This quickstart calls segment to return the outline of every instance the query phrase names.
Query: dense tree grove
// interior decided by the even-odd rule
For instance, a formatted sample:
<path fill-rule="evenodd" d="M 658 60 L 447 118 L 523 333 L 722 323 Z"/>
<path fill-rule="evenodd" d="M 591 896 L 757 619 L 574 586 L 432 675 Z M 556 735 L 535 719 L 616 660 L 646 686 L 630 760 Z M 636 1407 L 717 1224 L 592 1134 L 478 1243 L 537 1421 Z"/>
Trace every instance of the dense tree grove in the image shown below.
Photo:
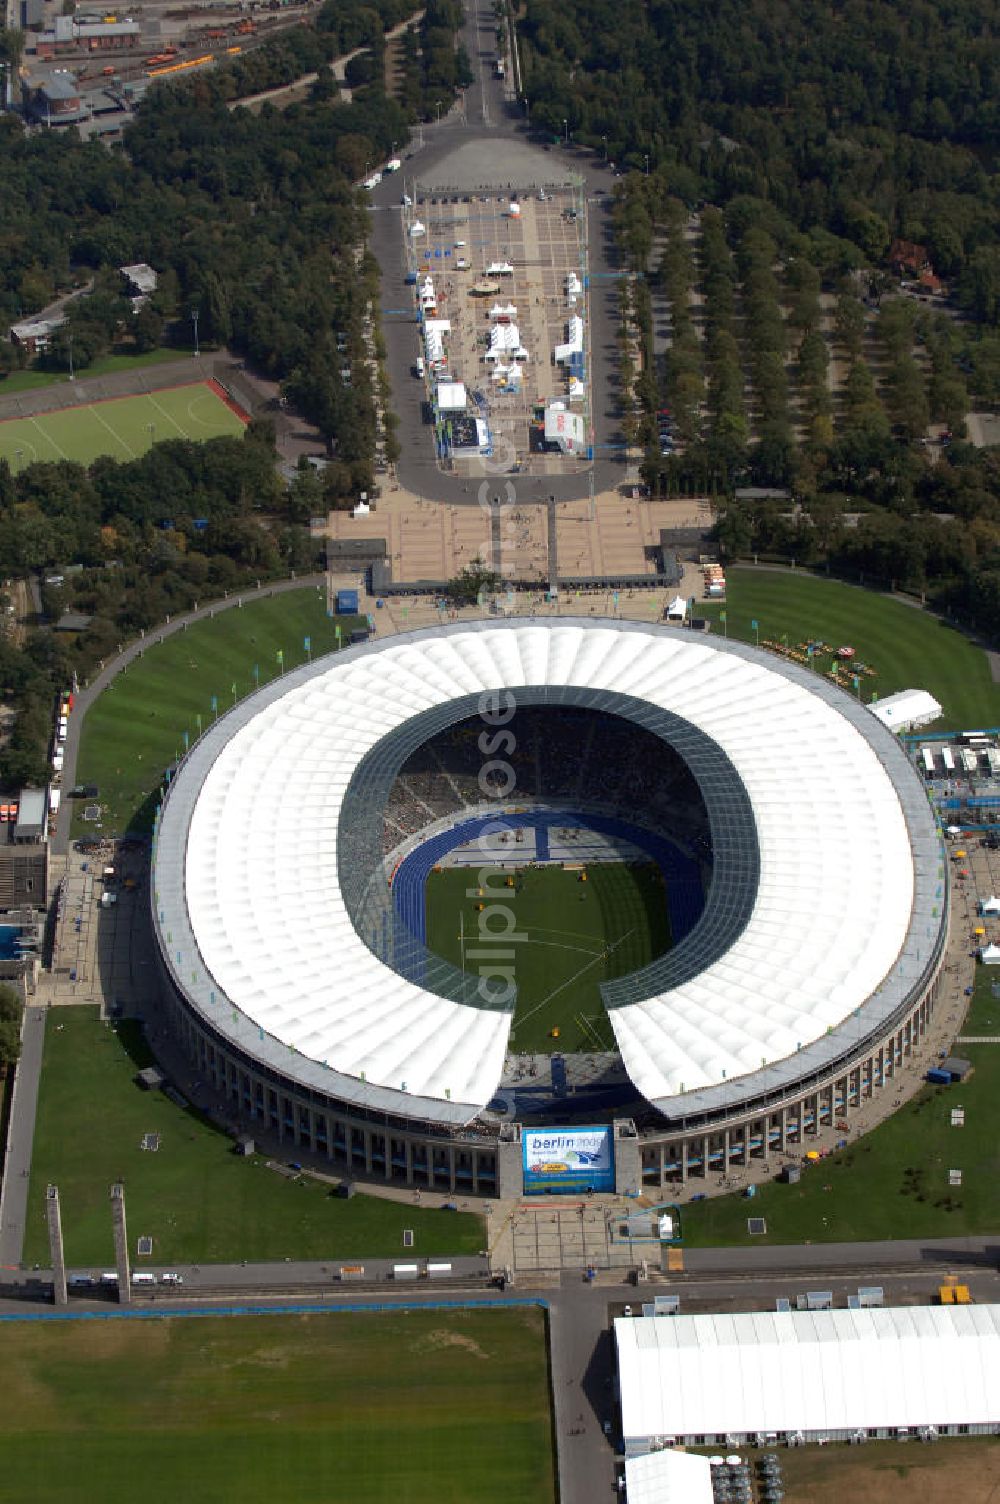
<path fill-rule="evenodd" d="M 1000 138 L 1000 67 L 993 0 L 971 0 L 959 6 L 917 0 L 903 7 L 894 0 L 724 0 L 708 9 L 692 0 L 578 0 L 571 8 L 552 0 L 527 0 L 521 29 L 526 90 L 534 126 L 560 136 L 564 119 L 574 139 L 636 169 L 661 167 L 675 196 L 692 205 L 703 201 L 724 204 L 741 195 L 767 200 L 794 227 L 843 238 L 872 261 L 884 255 L 894 234 L 927 245 L 939 274 L 962 278 L 963 296 L 983 317 L 995 317 L 1000 285 L 998 186 L 992 163 Z"/>
<path fill-rule="evenodd" d="M 724 0 L 708 9 L 685 0 L 580 0 L 570 10 L 552 0 L 526 0 L 519 28 L 529 117 L 536 134 L 571 138 L 624 170 L 612 210 L 628 283 L 627 318 L 640 369 L 629 372 L 627 420 L 645 448 L 644 476 L 660 494 L 710 492 L 724 501 L 718 536 L 725 551 L 789 557 L 867 580 L 921 591 L 994 638 L 1000 616 L 1000 453 L 966 443 L 965 414 L 1000 404 L 1000 65 L 992 0 L 972 0 L 960 7 L 891 0 Z M 950 289 L 947 308 L 901 296 L 889 253 L 895 241 L 914 242 Z M 654 360 L 646 285 L 667 309 L 668 349 Z M 789 498 L 733 502 L 735 490 L 747 486 L 788 488 Z M 666 408 L 676 447 L 659 442 Z"/>
<path fill-rule="evenodd" d="M 56 570 L 66 583 L 43 591 L 44 612 L 53 621 L 67 605 L 91 617 L 89 630 L 69 640 L 34 630 L 24 652 L 0 648 L 4 697 L 20 710 L 13 738 L 0 757 L 0 776 L 7 785 L 43 778 L 51 697 L 75 669 L 86 671 L 119 642 L 206 597 L 319 562 L 306 527 L 310 517 L 371 487 L 376 432 L 376 371 L 371 362 L 371 309 L 377 306 L 378 270 L 367 246 L 368 209 L 356 183 L 407 141 L 409 123 L 437 112 L 470 77 L 469 63 L 455 38 L 463 17 L 459 0 L 430 0 L 402 40 L 393 91 L 387 93 L 385 33 L 415 13 L 411 0 L 328 0 L 310 27 L 294 27 L 222 68 L 150 89 L 120 150 L 54 132 L 26 133 L 14 115 L 0 116 L 0 322 L 30 316 L 67 289 L 93 284 L 67 307 L 68 321 L 43 359 L 52 368 L 73 363 L 80 371 L 113 346 L 149 351 L 165 338 L 189 344 L 196 311 L 202 347 L 225 346 L 244 355 L 257 372 L 280 383 L 288 400 L 320 430 L 331 459 L 323 476 L 303 467 L 288 486 L 278 479 L 270 425 L 253 423 L 243 441 L 163 442 L 133 463 L 34 464 L 16 476 L 0 461 L 0 570 L 7 577 Z M 233 101 L 311 73 L 320 74 L 307 99 L 283 110 L 231 108 Z M 137 314 L 128 303 L 117 267 L 146 260 L 160 273 L 157 292 Z M 326 64 L 356 49 L 350 101 L 343 99 Z M 0 57 L 18 57 L 20 35 L 0 32 Z M 5 340 L 0 343 L 0 384 L 18 357 Z M 398 442 L 387 424 L 386 453 L 398 453 Z"/>

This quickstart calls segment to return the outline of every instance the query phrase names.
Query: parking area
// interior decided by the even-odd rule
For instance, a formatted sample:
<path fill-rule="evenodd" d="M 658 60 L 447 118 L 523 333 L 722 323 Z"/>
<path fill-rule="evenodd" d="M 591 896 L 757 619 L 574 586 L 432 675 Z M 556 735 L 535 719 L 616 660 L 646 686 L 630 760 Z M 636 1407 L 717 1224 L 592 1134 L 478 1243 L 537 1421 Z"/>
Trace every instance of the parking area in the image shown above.
<path fill-rule="evenodd" d="M 424 357 L 423 379 L 442 466 L 459 474 L 479 474 L 488 448 L 505 469 L 544 475 L 585 469 L 592 443 L 585 199 L 576 187 L 535 188 L 522 194 L 514 186 L 503 192 L 422 192 L 418 183 L 401 216 L 407 271 L 420 320 L 414 339 L 414 370 Z M 453 420 L 461 411 L 485 424 L 489 438 L 480 450 L 450 442 Z M 544 447 L 543 412 L 553 402 L 563 403 L 568 416 L 561 434 Z M 439 401 L 441 382 L 464 386 L 465 405 L 450 409 Z M 429 355 L 425 332 L 436 325 L 441 346 L 437 359 Z M 570 452 L 556 452 L 558 442 Z"/>

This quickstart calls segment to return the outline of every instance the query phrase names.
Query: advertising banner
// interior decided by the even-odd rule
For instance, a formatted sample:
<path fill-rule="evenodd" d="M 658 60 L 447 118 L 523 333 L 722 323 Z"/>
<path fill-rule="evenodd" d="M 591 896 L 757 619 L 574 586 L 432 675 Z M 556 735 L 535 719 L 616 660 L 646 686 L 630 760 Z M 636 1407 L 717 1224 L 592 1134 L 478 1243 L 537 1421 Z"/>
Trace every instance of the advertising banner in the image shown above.
<path fill-rule="evenodd" d="M 537 1129 L 522 1129 L 524 1193 L 579 1193 L 613 1191 L 615 1182 L 613 1143 L 613 1130 L 609 1126 Z"/>

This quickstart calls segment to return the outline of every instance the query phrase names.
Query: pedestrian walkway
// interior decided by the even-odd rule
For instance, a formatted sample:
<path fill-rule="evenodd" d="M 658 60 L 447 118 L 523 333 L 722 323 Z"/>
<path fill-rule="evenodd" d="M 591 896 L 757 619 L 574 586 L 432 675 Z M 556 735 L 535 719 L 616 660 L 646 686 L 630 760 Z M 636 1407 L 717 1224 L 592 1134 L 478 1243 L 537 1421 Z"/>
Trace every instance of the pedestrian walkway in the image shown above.
<path fill-rule="evenodd" d="M 44 1041 L 46 1008 L 30 1004 L 25 1010 L 22 1031 L 22 1047 L 14 1084 L 0 1201 L 0 1267 L 16 1268 L 21 1262 L 26 1221 L 33 1141 Z"/>

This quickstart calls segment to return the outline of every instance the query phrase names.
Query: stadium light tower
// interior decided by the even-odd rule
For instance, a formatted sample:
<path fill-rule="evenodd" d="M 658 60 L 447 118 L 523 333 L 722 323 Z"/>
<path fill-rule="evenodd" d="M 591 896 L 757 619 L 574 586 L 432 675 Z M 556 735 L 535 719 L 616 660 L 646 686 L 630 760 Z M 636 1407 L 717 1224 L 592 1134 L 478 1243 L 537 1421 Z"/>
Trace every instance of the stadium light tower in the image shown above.
<path fill-rule="evenodd" d="M 75 376 L 73 362 L 73 334 L 69 332 L 68 337 L 69 380 L 74 382 Z"/>
<path fill-rule="evenodd" d="M 198 333 L 198 323 L 200 315 L 200 310 L 196 308 L 191 311 L 191 320 L 193 325 L 194 343 L 194 353 L 195 359 L 199 357 L 200 353 Z"/>

